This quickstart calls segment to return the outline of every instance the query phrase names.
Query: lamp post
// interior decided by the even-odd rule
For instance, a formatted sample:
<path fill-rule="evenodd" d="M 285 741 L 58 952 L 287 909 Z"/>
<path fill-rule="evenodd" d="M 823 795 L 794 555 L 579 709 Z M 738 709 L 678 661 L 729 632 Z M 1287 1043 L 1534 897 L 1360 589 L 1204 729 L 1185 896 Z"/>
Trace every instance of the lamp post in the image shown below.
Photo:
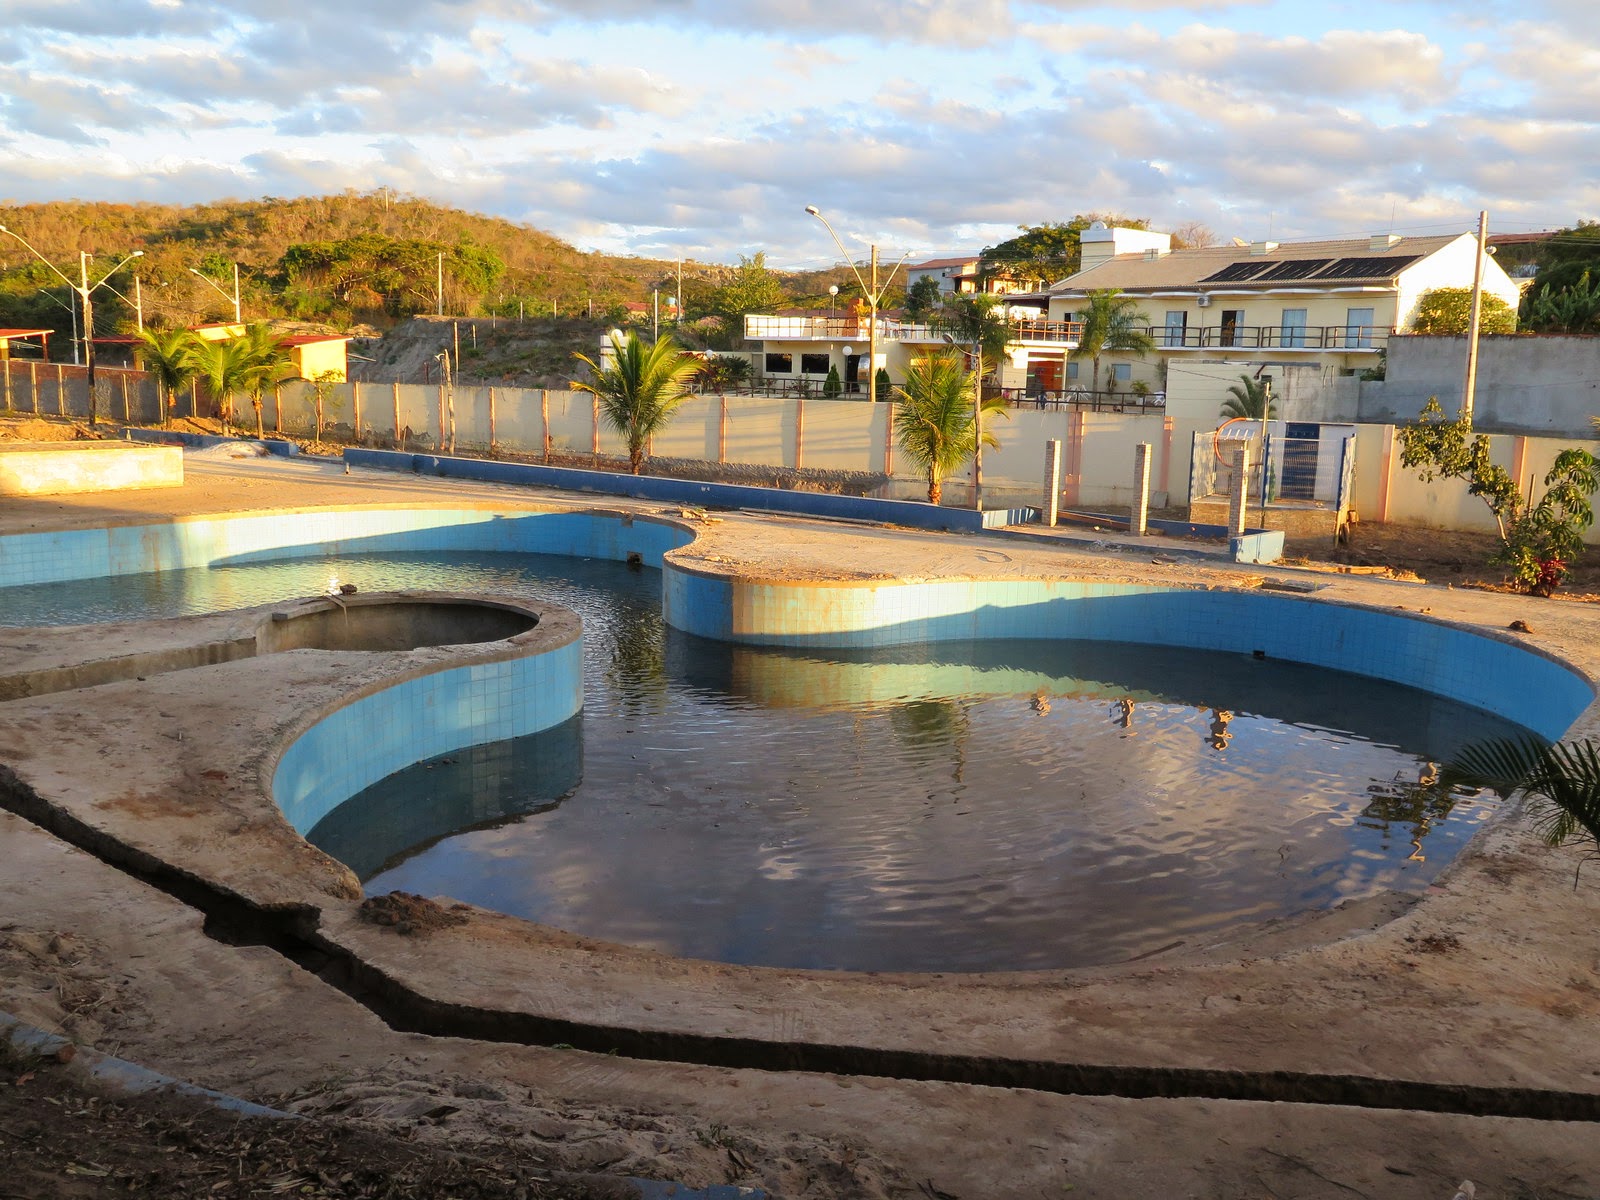
<path fill-rule="evenodd" d="M 224 298 L 231 301 L 234 311 L 234 324 L 242 324 L 238 265 L 236 261 L 233 265 L 233 291 L 231 296 L 225 290 L 195 268 L 188 268 L 189 272 L 204 282 Z"/>
<path fill-rule="evenodd" d="M 82 316 L 82 340 L 84 364 L 87 370 L 88 412 L 90 428 L 97 425 L 97 408 L 95 386 L 95 363 L 93 349 L 93 330 L 91 293 L 129 262 L 143 255 L 143 251 L 134 251 L 118 263 L 91 287 L 88 281 L 88 261 L 91 256 L 85 251 L 79 251 L 79 281 L 75 283 L 51 263 L 21 235 L 0 224 L 0 232 L 8 235 L 20 243 L 78 294 Z"/>
<path fill-rule="evenodd" d="M 828 231 L 846 260 L 866 296 L 869 307 L 869 336 L 868 397 L 869 403 L 876 403 L 876 377 L 877 309 L 894 276 L 909 254 L 904 255 L 880 287 L 878 277 L 878 248 L 876 244 L 870 245 L 870 267 L 872 283 L 870 289 L 834 229 L 816 206 L 806 206 L 805 212 L 819 220 Z"/>

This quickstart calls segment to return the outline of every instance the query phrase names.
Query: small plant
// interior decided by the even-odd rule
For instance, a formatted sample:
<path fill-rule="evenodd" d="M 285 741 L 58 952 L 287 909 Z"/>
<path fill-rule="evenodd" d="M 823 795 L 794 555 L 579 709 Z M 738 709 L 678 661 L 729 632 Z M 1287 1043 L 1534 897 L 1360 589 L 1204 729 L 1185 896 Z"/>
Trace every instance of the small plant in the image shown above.
<path fill-rule="evenodd" d="M 842 394 L 843 386 L 836 364 L 830 364 L 827 376 L 824 382 L 822 390 L 823 397 L 827 399 L 836 399 Z"/>
<path fill-rule="evenodd" d="M 1490 460 L 1489 437 L 1473 433 L 1469 416 L 1447 421 L 1436 399 L 1430 399 L 1416 424 L 1399 430 L 1402 463 L 1426 483 L 1442 477 L 1466 481 L 1469 493 L 1482 499 L 1495 519 L 1501 544 L 1489 562 L 1509 568 L 1518 586 L 1527 593 L 1547 597 L 1554 592 L 1584 548 L 1583 534 L 1594 521 L 1590 498 L 1600 486 L 1600 460 L 1579 447 L 1561 450 L 1544 479 L 1545 493 L 1536 504 L 1524 496 L 1507 471 Z"/>
<path fill-rule="evenodd" d="M 342 400 L 332 392 L 335 385 L 343 381 L 343 376 L 341 372 L 332 369 L 320 372 L 308 381 L 313 392 L 315 416 L 315 438 L 320 442 L 323 437 L 325 409 L 331 408 L 336 409 L 341 406 Z"/>
<path fill-rule="evenodd" d="M 1600 747 L 1588 739 L 1571 743 L 1546 744 L 1530 735 L 1519 739 L 1503 739 L 1469 745 L 1444 769 L 1442 783 L 1492 789 L 1507 799 L 1519 795 L 1531 800 L 1530 809 L 1539 821 L 1538 831 L 1547 844 L 1556 848 L 1575 840 L 1587 843 L 1587 851 L 1574 876 L 1575 889 L 1583 862 L 1600 854 Z"/>
<path fill-rule="evenodd" d="M 888 370 L 881 366 L 876 373 L 876 393 L 879 401 L 887 401 L 892 399 L 893 387 Z"/>

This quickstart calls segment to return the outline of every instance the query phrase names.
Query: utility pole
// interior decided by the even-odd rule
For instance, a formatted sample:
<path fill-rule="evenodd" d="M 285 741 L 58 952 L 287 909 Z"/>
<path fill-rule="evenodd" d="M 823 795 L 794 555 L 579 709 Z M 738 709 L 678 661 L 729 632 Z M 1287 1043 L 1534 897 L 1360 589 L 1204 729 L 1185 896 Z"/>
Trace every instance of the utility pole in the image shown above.
<path fill-rule="evenodd" d="M 659 289 L 653 289 L 653 340 L 659 340 Z"/>
<path fill-rule="evenodd" d="M 137 328 L 140 332 L 144 331 L 142 305 L 142 286 L 140 277 L 136 271 L 134 276 L 135 288 L 135 304 Z"/>
<path fill-rule="evenodd" d="M 242 324 L 241 299 L 238 262 L 236 260 L 233 264 L 233 299 L 235 319 L 235 324 Z"/>
<path fill-rule="evenodd" d="M 683 285 L 683 262 L 680 256 L 677 262 L 676 295 L 676 304 L 675 309 L 677 324 L 680 328 L 683 321 L 684 304 Z"/>
<path fill-rule="evenodd" d="M 1487 213 L 1480 210 L 1477 237 L 1477 247 L 1469 322 L 1467 355 L 1461 415 L 1470 427 L 1473 417 L 1482 303 L 1482 284 L 1486 253 Z"/>
<path fill-rule="evenodd" d="M 80 279 L 79 290 L 82 313 L 83 345 L 87 377 L 89 425 L 93 429 L 97 422 L 95 363 L 93 349 L 93 333 L 92 304 L 87 275 L 88 254 L 80 249 Z"/>
<path fill-rule="evenodd" d="M 437 271 L 436 292 L 437 302 L 436 315 L 443 316 L 443 261 L 444 253 L 440 251 L 437 258 Z"/>

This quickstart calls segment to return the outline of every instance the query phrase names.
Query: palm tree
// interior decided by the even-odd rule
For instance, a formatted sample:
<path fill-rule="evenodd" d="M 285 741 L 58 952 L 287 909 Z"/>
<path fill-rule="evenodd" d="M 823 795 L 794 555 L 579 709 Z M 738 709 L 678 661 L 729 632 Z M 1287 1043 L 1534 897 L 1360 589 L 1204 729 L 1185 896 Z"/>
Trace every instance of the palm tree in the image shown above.
<path fill-rule="evenodd" d="M 1092 361 L 1092 391 L 1098 394 L 1101 356 L 1106 353 L 1125 353 L 1142 358 L 1156 347 L 1147 330 L 1149 315 L 1138 309 L 1136 300 L 1117 289 L 1103 289 L 1088 292 L 1088 307 L 1081 314 L 1081 331 L 1078 346 L 1070 353 L 1073 358 L 1089 357 Z"/>
<path fill-rule="evenodd" d="M 900 403 L 894 419 L 899 445 L 927 476 L 929 503 L 940 504 L 943 478 L 959 469 L 976 451 L 976 419 L 971 390 L 977 386 L 976 373 L 966 371 L 962 353 L 953 351 L 925 355 L 913 361 L 904 385 L 894 389 L 892 398 Z M 997 399 L 983 402 L 984 412 L 1004 410 L 1003 400 Z M 984 444 L 999 445 L 990 433 L 984 433 Z"/>
<path fill-rule="evenodd" d="M 1588 842 L 1589 857 L 1600 851 L 1600 747 L 1587 738 L 1580 742 L 1548 744 L 1527 734 L 1519 739 L 1500 739 L 1468 746 L 1445 768 L 1440 782 L 1454 785 L 1491 788 L 1506 798 L 1519 794 L 1533 801 L 1529 808 L 1539 819 L 1539 832 L 1549 846 L 1556 847 L 1576 838 Z"/>
<path fill-rule="evenodd" d="M 166 331 L 139 330 L 136 334 L 136 347 L 144 368 L 156 382 L 164 427 L 170 426 L 172 412 L 175 408 L 177 391 L 186 386 L 199 374 L 198 340 L 190 330 L 178 328 Z"/>
<path fill-rule="evenodd" d="M 594 395 L 606 420 L 627 442 L 631 473 L 640 475 L 649 439 L 666 425 L 675 408 L 687 397 L 687 381 L 702 365 L 682 353 L 671 337 L 664 337 L 649 346 L 634 331 L 625 337 L 612 333 L 610 365 L 602 365 L 579 353 L 573 356 L 590 368 L 591 382 L 573 381 L 572 388 Z"/>
<path fill-rule="evenodd" d="M 195 355 L 198 375 L 205 383 L 216 403 L 224 432 L 230 432 L 233 395 L 248 388 L 252 369 L 248 344 L 244 338 L 225 338 L 214 340 L 198 340 Z"/>
<path fill-rule="evenodd" d="M 263 416 L 263 392 L 292 374 L 290 355 L 283 343 L 264 323 L 256 323 L 247 327 L 244 336 L 238 340 L 243 343 L 249 364 L 243 385 L 249 393 L 256 420 L 257 439 L 264 437 Z"/>
<path fill-rule="evenodd" d="M 1270 381 L 1254 378 L 1248 374 L 1240 374 L 1241 385 L 1233 385 L 1228 388 L 1229 398 L 1222 403 L 1221 415 L 1228 418 L 1269 419 L 1276 417 L 1278 408 L 1271 400 Z"/>
<path fill-rule="evenodd" d="M 944 303 L 944 314 L 938 325 L 966 349 L 976 344 L 982 357 L 982 366 L 997 367 L 1006 354 L 1013 340 L 1011 327 L 1000 310 L 1002 302 L 995 295 L 951 295 Z"/>
<path fill-rule="evenodd" d="M 735 354 L 710 354 L 695 366 L 694 377 L 703 390 L 709 390 L 720 396 L 724 394 L 728 388 L 737 386 L 748 381 L 753 371 L 752 361 L 747 356 Z"/>

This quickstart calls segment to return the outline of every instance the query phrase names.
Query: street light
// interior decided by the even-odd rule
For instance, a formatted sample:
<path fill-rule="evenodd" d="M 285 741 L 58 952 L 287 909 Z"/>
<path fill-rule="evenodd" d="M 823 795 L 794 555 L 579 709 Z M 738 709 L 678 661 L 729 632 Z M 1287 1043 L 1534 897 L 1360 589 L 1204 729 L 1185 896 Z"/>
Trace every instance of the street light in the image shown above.
<path fill-rule="evenodd" d="M 834 229 L 816 206 L 806 206 L 805 212 L 819 220 L 828 231 L 851 268 L 868 301 L 869 309 L 868 403 L 876 403 L 876 370 L 877 312 L 878 306 L 899 268 L 910 254 L 904 254 L 880 288 L 878 280 L 878 249 L 875 243 L 870 246 L 870 257 L 872 285 L 870 289 Z"/>
<path fill-rule="evenodd" d="M 78 294 L 82 313 L 82 339 L 84 363 L 87 373 L 88 407 L 90 428 L 97 426 L 97 401 L 95 389 L 95 363 L 93 349 L 93 327 L 91 294 L 130 261 L 143 255 L 144 251 L 134 251 L 119 262 L 91 287 L 88 281 L 87 263 L 91 256 L 85 251 L 79 251 L 80 279 L 76 284 L 50 262 L 30 243 L 19 234 L 0 224 L 0 232 L 8 235 L 20 243 Z"/>
<path fill-rule="evenodd" d="M 232 296 L 208 277 L 195 268 L 188 268 L 189 272 L 194 275 L 205 283 L 225 299 L 231 300 L 234 310 L 234 324 L 242 324 L 238 265 L 236 261 L 233 265 L 233 291 Z"/>

